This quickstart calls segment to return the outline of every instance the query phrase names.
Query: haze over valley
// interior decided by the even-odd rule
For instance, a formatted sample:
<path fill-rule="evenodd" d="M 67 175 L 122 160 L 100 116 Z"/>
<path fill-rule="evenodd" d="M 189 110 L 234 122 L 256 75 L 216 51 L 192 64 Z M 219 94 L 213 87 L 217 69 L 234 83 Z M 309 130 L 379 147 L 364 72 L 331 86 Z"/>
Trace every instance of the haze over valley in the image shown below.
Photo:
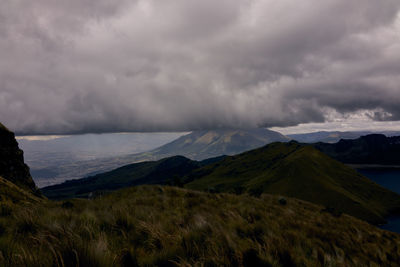
<path fill-rule="evenodd" d="M 111 164 L 111 168 L 120 166 L 124 165 L 128 161 L 118 161 L 119 157 L 146 151 L 153 149 L 177 138 L 186 133 L 124 133 L 122 134 L 90 134 L 82 135 L 43 137 L 34 136 L 28 137 L 27 136 L 17 137 L 18 142 L 20 146 L 24 151 L 25 160 L 30 167 L 31 174 L 39 187 L 47 185 L 61 182 L 67 179 L 81 178 L 90 173 L 110 168 L 108 165 Z"/>

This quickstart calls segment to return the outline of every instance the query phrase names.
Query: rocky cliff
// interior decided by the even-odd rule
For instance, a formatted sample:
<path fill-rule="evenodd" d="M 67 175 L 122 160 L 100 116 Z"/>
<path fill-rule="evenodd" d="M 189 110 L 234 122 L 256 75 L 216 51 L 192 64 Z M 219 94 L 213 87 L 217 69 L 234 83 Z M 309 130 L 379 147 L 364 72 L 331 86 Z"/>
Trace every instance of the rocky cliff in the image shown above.
<path fill-rule="evenodd" d="M 36 194 L 40 194 L 31 176 L 29 171 L 29 167 L 24 163 L 23 152 L 18 146 L 14 133 L 8 130 L 5 126 L 0 123 L 0 176 L 9 181 L 10 181 L 21 188 L 27 190 Z"/>

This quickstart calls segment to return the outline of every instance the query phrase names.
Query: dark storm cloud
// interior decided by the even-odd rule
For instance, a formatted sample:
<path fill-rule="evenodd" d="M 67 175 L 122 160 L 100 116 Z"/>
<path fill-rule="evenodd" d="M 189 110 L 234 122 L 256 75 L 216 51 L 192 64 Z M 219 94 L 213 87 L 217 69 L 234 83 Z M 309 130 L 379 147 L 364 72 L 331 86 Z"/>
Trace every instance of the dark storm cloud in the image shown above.
<path fill-rule="evenodd" d="M 400 120 L 400 21 L 398 0 L 326 0 L 282 1 L 266 0 L 215 1 L 209 0 L 139 0 L 135 1 L 87 0 L 56 1 L 52 0 L 25 1 L 19 0 L 4 0 L 0 8 L 0 121 L 19 133 L 31 134 L 44 133 L 58 134 L 92 132 L 193 130 L 205 128 L 261 126 L 286 126 L 310 122 L 323 122 L 337 116 L 359 115 L 379 121 Z"/>

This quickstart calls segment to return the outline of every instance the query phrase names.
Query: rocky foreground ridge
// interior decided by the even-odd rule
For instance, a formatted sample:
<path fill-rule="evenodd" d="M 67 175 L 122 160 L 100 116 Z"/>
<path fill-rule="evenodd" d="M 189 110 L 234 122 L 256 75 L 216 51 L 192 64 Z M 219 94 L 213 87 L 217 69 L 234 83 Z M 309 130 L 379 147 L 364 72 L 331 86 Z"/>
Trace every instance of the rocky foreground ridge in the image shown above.
<path fill-rule="evenodd" d="M 36 194 L 40 194 L 31 176 L 29 171 L 29 167 L 24 163 L 23 151 L 19 147 L 15 137 L 14 133 L 9 130 L 3 125 L 0 122 L 0 176 L 9 181 L 10 181 L 21 188 L 27 190 Z"/>

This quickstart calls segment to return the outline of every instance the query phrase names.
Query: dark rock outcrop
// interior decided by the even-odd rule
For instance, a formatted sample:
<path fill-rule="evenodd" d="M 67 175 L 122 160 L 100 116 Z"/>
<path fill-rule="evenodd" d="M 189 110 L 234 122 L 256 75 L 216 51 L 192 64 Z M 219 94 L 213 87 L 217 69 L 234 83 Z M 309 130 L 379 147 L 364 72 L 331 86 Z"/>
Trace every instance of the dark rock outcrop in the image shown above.
<path fill-rule="evenodd" d="M 31 176 L 29 171 L 29 167 L 24 163 L 23 152 L 18 146 L 14 133 L 8 130 L 5 126 L 0 123 L 0 176 L 10 181 L 21 188 L 27 190 L 36 194 L 40 194 Z"/>

